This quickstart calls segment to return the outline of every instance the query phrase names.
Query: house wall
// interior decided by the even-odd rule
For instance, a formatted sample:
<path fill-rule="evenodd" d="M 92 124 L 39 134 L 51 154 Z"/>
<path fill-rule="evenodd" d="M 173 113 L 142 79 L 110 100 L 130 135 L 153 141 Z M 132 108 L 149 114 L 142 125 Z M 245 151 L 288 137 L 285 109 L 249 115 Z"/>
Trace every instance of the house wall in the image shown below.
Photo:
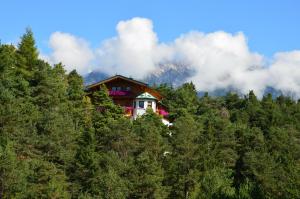
<path fill-rule="evenodd" d="M 136 106 L 133 111 L 133 118 L 136 119 L 136 117 L 140 116 L 146 113 L 146 111 L 148 107 L 148 103 L 151 102 L 152 102 L 152 104 L 151 109 L 152 107 L 153 112 L 156 112 L 156 100 L 150 99 L 137 99 L 135 100 Z M 144 101 L 144 107 L 139 107 L 139 103 L 140 101 Z"/>

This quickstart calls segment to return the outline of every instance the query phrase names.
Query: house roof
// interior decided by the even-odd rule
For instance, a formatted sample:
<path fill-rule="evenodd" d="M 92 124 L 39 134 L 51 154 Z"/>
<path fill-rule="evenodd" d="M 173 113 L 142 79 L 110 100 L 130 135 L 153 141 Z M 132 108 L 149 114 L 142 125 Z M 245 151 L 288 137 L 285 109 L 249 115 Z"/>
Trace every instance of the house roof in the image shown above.
<path fill-rule="evenodd" d="M 148 87 L 148 84 L 145 83 L 140 81 L 134 80 L 133 78 L 129 78 L 121 75 L 117 75 L 113 76 L 109 78 L 102 80 L 93 84 L 87 86 L 87 89 L 89 89 L 96 86 L 103 84 L 116 79 L 123 79 L 127 81 L 132 82 L 136 84 L 137 84 Z"/>
<path fill-rule="evenodd" d="M 132 79 L 134 78 L 130 78 L 120 75 L 116 75 L 109 78 L 105 79 L 93 84 L 86 86 L 87 91 L 88 90 L 101 85 L 117 79 L 122 79 L 126 81 L 131 82 L 135 84 L 137 84 L 143 87 L 145 92 L 151 93 L 152 96 L 156 96 L 154 97 L 158 100 L 160 100 L 162 99 L 162 95 L 157 91 L 154 89 L 149 87 L 149 85 L 143 82 Z"/>

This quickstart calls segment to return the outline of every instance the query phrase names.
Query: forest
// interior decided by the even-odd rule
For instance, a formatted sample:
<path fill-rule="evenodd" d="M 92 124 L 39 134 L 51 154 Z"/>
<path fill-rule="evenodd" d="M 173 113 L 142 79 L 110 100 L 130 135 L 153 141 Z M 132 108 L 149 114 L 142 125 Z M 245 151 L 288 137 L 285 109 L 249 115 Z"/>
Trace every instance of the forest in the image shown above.
<path fill-rule="evenodd" d="M 213 97 L 206 94 L 200 98 L 193 83 L 186 83 L 176 88 L 165 85 L 154 86 L 165 97 L 162 102 L 168 108 L 173 126 L 169 128 L 162 124 L 160 117 L 149 110 L 146 114 L 134 121 L 124 117 L 122 108 L 113 104 L 105 88 L 87 98 L 82 78 L 75 70 L 67 74 L 62 63 L 52 65 L 41 59 L 31 30 L 27 29 L 17 46 L 0 43 L 0 198 L 60 198 L 149 199 L 163 198 L 172 199 L 176 198 L 191 199 L 225 199 L 276 198 L 285 199 L 300 198 L 300 102 L 288 96 L 273 97 L 270 93 L 259 100 L 252 91 L 243 97 L 233 92 L 221 97 Z"/>

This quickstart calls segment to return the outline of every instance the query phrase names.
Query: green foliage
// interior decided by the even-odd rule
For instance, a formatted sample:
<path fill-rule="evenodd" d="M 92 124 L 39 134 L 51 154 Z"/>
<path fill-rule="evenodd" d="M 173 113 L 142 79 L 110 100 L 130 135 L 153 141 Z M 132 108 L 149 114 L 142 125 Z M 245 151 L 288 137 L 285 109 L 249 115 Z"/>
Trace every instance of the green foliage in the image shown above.
<path fill-rule="evenodd" d="M 18 66 L 17 70 L 26 80 L 31 81 L 32 76 L 33 72 L 36 68 L 36 61 L 38 61 L 38 51 L 36 47 L 34 38 L 33 33 L 30 28 L 26 28 L 26 32 L 21 38 L 21 40 L 19 44 L 18 43 L 18 48 L 16 52 L 17 59 L 14 61 L 16 61 Z"/>
<path fill-rule="evenodd" d="M 104 86 L 98 91 L 91 93 L 85 93 L 82 77 L 74 70 L 67 75 L 61 62 L 52 66 L 39 58 L 32 32 L 29 28 L 22 37 L 18 47 L 0 44 L 0 198 L 103 198 L 108 199 L 121 198 L 237 198 L 241 199 L 252 198 L 300 198 L 300 103 L 287 96 L 280 96 L 275 99 L 269 94 L 258 100 L 253 91 L 243 97 L 230 93 L 223 97 L 198 96 L 193 83 L 187 83 L 175 89 L 167 85 L 161 85 L 157 87 L 164 97 L 161 103 L 168 108 L 173 125 L 169 127 L 162 124 L 161 118 L 150 109 L 142 116 L 134 120 L 126 118 L 121 107 L 114 104 Z"/>
<path fill-rule="evenodd" d="M 24 194 L 25 198 L 68 198 L 71 196 L 67 190 L 68 187 L 66 181 L 67 178 L 63 170 L 58 169 L 55 164 L 48 161 L 45 161 L 39 158 L 40 159 L 34 159 L 29 161 L 30 167 L 29 166 L 30 172 L 27 179 L 28 183 L 27 191 L 25 195 Z"/>
<path fill-rule="evenodd" d="M 168 166 L 166 167 L 167 173 L 166 178 L 167 176 L 166 182 L 170 189 L 169 198 L 190 198 L 191 195 L 193 195 L 199 185 L 200 172 L 197 168 L 199 159 L 198 152 L 199 147 L 198 145 L 199 131 L 201 128 L 196 122 L 191 115 L 186 115 L 177 119 L 174 125 L 174 128 L 171 132 L 170 142 L 172 146 L 172 150 L 167 153 L 166 155 Z"/>
<path fill-rule="evenodd" d="M 95 146 L 96 142 L 95 141 L 94 130 L 91 128 L 84 130 L 84 131 L 78 140 L 78 144 L 79 146 L 76 153 L 75 158 L 72 165 L 70 165 L 69 171 L 71 178 L 70 180 L 73 182 L 73 188 L 72 186 L 73 195 L 77 196 L 81 193 L 89 193 L 93 195 L 97 194 L 97 191 L 93 190 L 93 188 L 97 182 L 97 178 L 99 178 L 99 156 L 95 150 Z"/>
<path fill-rule="evenodd" d="M 184 84 L 180 87 L 175 90 L 167 85 L 162 85 L 158 87 L 157 86 L 157 90 L 161 92 L 164 97 L 165 95 L 165 97 L 162 102 L 164 105 L 168 107 L 171 112 L 170 116 L 171 120 L 172 120 L 185 114 L 185 112 L 188 112 L 192 114 L 195 114 L 197 109 L 199 105 L 199 100 L 197 96 L 197 92 L 195 88 L 195 86 L 192 82 L 190 83 L 186 83 Z"/>
<path fill-rule="evenodd" d="M 33 66 L 35 61 L 38 59 L 38 51 L 36 47 L 34 38 L 32 30 L 29 27 L 28 29 L 27 27 L 26 32 L 21 38 L 21 42 L 18 44 L 18 48 L 17 53 L 24 59 L 24 63 L 27 67 L 27 69 L 31 70 Z"/>
<path fill-rule="evenodd" d="M 167 129 L 162 123 L 160 118 L 151 110 L 147 110 L 146 114 L 134 121 L 133 128 L 133 133 L 137 136 L 138 142 L 134 154 L 134 166 L 131 177 L 133 187 L 130 194 L 130 198 L 165 198 L 165 189 L 162 185 L 164 175 L 162 162 L 164 153 L 166 148 L 163 137 L 166 133 Z"/>
<path fill-rule="evenodd" d="M 27 164 L 22 161 L 23 160 L 18 160 L 18 158 L 14 152 L 12 143 L 2 138 L 0 140 L 0 198 L 18 198 L 22 196 L 22 194 L 26 193 L 26 184 L 27 186 L 26 176 L 28 171 Z"/>

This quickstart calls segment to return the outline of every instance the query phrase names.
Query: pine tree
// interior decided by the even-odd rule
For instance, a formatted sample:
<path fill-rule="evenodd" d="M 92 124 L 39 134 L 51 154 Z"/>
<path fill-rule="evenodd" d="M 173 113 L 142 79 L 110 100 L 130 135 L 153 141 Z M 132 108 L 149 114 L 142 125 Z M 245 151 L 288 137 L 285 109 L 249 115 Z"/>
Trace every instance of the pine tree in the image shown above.
<path fill-rule="evenodd" d="M 25 34 L 21 37 L 21 41 L 18 45 L 18 48 L 17 53 L 22 56 L 23 60 L 24 58 L 24 63 L 27 69 L 32 71 L 36 60 L 38 59 L 38 51 L 36 47 L 35 41 L 32 30 L 29 28 L 27 28 Z"/>
<path fill-rule="evenodd" d="M 135 152 L 134 161 L 134 165 L 130 179 L 132 186 L 131 192 L 129 198 L 166 198 L 166 189 L 163 185 L 163 180 L 164 172 L 162 163 L 163 157 L 166 147 L 164 142 L 163 135 L 166 134 L 167 130 L 166 126 L 163 125 L 160 118 L 151 110 L 147 110 L 146 114 L 142 117 L 134 121 L 133 127 L 133 131 L 136 136 L 138 140 L 137 147 Z"/>
<path fill-rule="evenodd" d="M 35 129 L 32 124 L 34 120 L 35 109 L 30 100 L 30 90 L 28 82 L 17 72 L 17 58 L 14 47 L 9 45 L 0 45 L 0 69 L 1 73 L 0 80 L 0 149 L 0 165 L 1 185 L 2 189 L 0 198 L 8 198 L 19 197 L 26 194 L 27 187 L 27 183 L 26 179 L 29 172 L 27 168 L 28 162 L 28 153 L 30 149 L 28 142 L 34 138 L 33 133 Z"/>
<path fill-rule="evenodd" d="M 123 117 L 123 111 L 120 106 L 115 105 L 112 101 L 108 94 L 107 88 L 103 85 L 100 90 L 96 92 L 93 93 L 91 99 L 93 106 L 94 111 L 92 113 L 92 120 L 93 126 L 95 130 L 95 134 L 97 143 L 97 149 L 98 147 L 100 151 L 105 145 L 104 142 L 106 141 L 102 138 L 104 138 L 108 136 L 110 134 L 111 130 L 108 126 L 110 124 L 119 119 Z"/>
<path fill-rule="evenodd" d="M 3 137 L 2 138 L 3 134 L 0 139 L 0 198 L 6 199 L 11 198 L 21 198 L 26 191 L 27 182 L 26 180 L 27 174 L 28 176 L 27 164 L 21 160 L 18 160 L 17 156 L 14 151 L 13 148 L 13 143 Z"/>
<path fill-rule="evenodd" d="M 184 115 L 184 111 L 187 111 L 192 114 L 195 114 L 197 110 L 199 103 L 198 97 L 197 96 L 197 92 L 194 84 L 192 82 L 190 83 L 186 83 L 184 84 L 175 91 L 175 96 L 172 105 L 175 109 L 173 111 L 171 108 L 171 113 L 174 112 L 175 112 L 173 117 L 179 117 L 182 115 Z"/>
<path fill-rule="evenodd" d="M 76 130 L 79 130 L 80 127 L 84 125 L 83 119 L 84 117 L 84 112 L 86 108 L 84 100 L 85 95 L 83 82 L 83 78 L 74 70 L 69 73 L 67 77 L 68 85 L 67 91 L 68 99 L 71 103 L 72 108 L 73 112 L 73 120 L 75 127 Z"/>
<path fill-rule="evenodd" d="M 36 64 L 37 69 L 34 72 L 32 85 L 33 89 L 32 95 L 33 99 L 33 103 L 37 106 L 38 110 L 35 139 L 31 143 L 34 149 L 32 155 L 33 159 L 30 163 L 30 168 L 34 173 L 33 177 L 29 180 L 30 184 L 30 189 L 33 195 L 29 197 L 53 197 L 55 196 L 63 198 L 68 197 L 67 189 L 68 185 L 65 171 L 73 158 L 75 153 L 75 140 L 77 135 L 74 129 L 73 121 L 72 117 L 69 113 L 71 107 L 67 98 L 67 80 L 64 69 L 61 64 L 55 65 L 53 69 L 46 63 L 42 61 L 37 61 Z"/>
<path fill-rule="evenodd" d="M 93 128 L 87 128 L 80 137 L 78 141 L 78 148 L 75 157 L 74 162 L 71 166 L 70 171 L 70 177 L 73 183 L 73 191 L 74 196 L 78 196 L 80 192 L 81 193 L 88 193 L 92 196 L 99 195 L 99 191 L 91 189 L 92 187 L 96 187 L 93 183 L 97 183 L 97 179 L 100 171 L 99 160 L 99 156 L 95 150 L 95 143 L 96 145 L 95 139 L 94 132 Z"/>
<path fill-rule="evenodd" d="M 185 115 L 185 116 L 178 118 L 174 124 L 174 129 L 172 132 L 171 141 L 172 149 L 169 156 L 167 153 L 168 163 L 168 170 L 166 175 L 167 179 L 167 183 L 171 188 L 169 195 L 169 198 L 190 198 L 193 193 L 198 185 L 199 177 L 199 172 L 197 169 L 198 156 L 197 155 L 198 147 L 197 143 L 199 132 L 199 127 L 191 115 Z"/>
<path fill-rule="evenodd" d="M 68 82 L 68 88 L 67 92 L 68 94 L 68 98 L 73 101 L 82 101 L 83 96 L 85 95 L 83 82 L 83 78 L 78 74 L 76 70 L 74 70 L 69 73 L 67 78 Z"/>
<path fill-rule="evenodd" d="M 113 120 L 106 125 L 107 130 L 103 135 L 98 142 L 97 151 L 100 155 L 100 164 L 102 173 L 101 174 L 100 181 L 102 197 L 105 198 L 128 198 L 130 187 L 132 190 L 132 184 L 130 181 L 130 177 L 135 169 L 133 161 L 135 150 L 137 143 L 136 139 L 134 135 L 131 131 L 131 121 L 126 118 L 120 118 L 116 120 Z"/>
<path fill-rule="evenodd" d="M 25 34 L 21 37 L 21 41 L 18 45 L 17 53 L 17 57 L 16 61 L 18 66 L 17 69 L 18 71 L 26 80 L 31 81 L 33 74 L 33 72 L 36 68 L 36 61 L 38 61 L 38 50 L 37 50 L 34 38 L 33 33 L 30 28 L 27 28 Z"/>

